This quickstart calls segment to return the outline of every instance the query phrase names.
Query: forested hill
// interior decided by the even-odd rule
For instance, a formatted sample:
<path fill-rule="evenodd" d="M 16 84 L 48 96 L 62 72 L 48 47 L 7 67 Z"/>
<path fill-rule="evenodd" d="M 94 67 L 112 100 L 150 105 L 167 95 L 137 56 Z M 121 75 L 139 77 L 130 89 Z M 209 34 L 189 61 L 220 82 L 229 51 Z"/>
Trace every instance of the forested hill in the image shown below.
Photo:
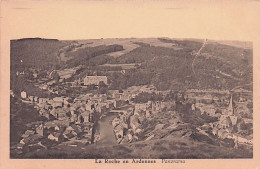
<path fill-rule="evenodd" d="M 11 70 L 21 69 L 22 70 L 28 68 L 45 69 L 43 70 L 49 69 L 53 69 L 62 67 L 72 67 L 77 66 L 81 64 L 88 64 L 89 60 L 93 59 L 98 56 L 117 51 L 123 50 L 122 46 L 114 44 L 115 45 L 100 45 L 93 47 L 84 46 L 76 41 L 60 41 L 56 39 L 27 38 L 23 38 L 25 39 L 11 40 L 10 52 L 11 58 Z M 96 59 L 97 63 L 101 59 Z"/>
<path fill-rule="evenodd" d="M 37 67 L 42 68 L 49 67 L 58 63 L 58 57 L 57 59 L 58 52 L 60 48 L 66 45 L 66 43 L 64 43 L 55 39 L 51 39 L 31 38 L 24 38 L 26 39 L 12 40 L 11 41 L 10 51 L 11 61 L 11 70 L 22 67 Z M 22 64 L 21 62 L 22 59 Z"/>
<path fill-rule="evenodd" d="M 234 46 L 227 45 L 222 42 L 210 41 L 203 45 L 203 40 L 184 39 L 154 38 L 140 39 L 136 38 L 128 39 L 102 39 L 75 41 L 61 41 L 54 39 L 26 38 L 28 39 L 14 40 L 11 41 L 11 71 L 16 72 L 17 69 L 23 69 L 33 67 L 43 70 L 50 69 L 60 69 L 82 65 L 83 69 L 81 73 L 83 77 L 86 71 L 90 74 L 99 70 L 98 66 L 108 63 L 113 64 L 114 67 L 103 67 L 99 74 L 108 76 L 111 89 L 122 89 L 136 85 L 146 85 L 153 84 L 158 90 L 177 89 L 175 90 L 192 88 L 205 89 L 232 89 L 240 86 L 246 89 L 252 90 L 253 72 L 252 59 L 253 61 L 253 52 L 252 48 L 243 48 L 238 45 Z M 139 65 L 133 69 L 128 70 L 124 73 L 115 70 L 115 64 L 130 64 L 128 63 Z"/>
<path fill-rule="evenodd" d="M 252 90 L 253 71 L 252 66 L 252 49 L 239 48 L 237 47 L 226 45 L 215 42 L 206 43 L 203 49 L 202 49 L 198 55 L 197 53 L 203 45 L 203 41 L 181 40 L 158 39 L 166 43 L 171 43 L 174 47 L 167 47 L 150 45 L 149 43 L 141 43 L 139 47 L 119 57 L 115 61 L 115 63 L 141 63 L 141 66 L 133 72 L 126 74 L 127 80 L 121 83 L 123 88 L 126 86 L 131 85 L 135 82 L 141 85 L 146 84 L 154 84 L 159 90 L 174 89 L 186 89 L 190 88 L 207 89 L 226 89 L 230 90 L 238 86 L 240 86 L 246 89 Z M 193 65 L 193 71 L 192 68 L 192 63 Z"/>
<path fill-rule="evenodd" d="M 10 47 L 10 55 L 11 67 L 10 71 L 11 79 L 11 88 L 14 92 L 18 93 L 23 90 L 27 89 L 28 93 L 39 93 L 41 96 L 41 92 L 39 88 L 35 87 L 33 83 L 32 83 L 27 80 L 32 80 L 34 72 L 38 73 L 38 77 L 47 77 L 47 73 L 54 69 L 61 69 L 78 66 L 80 65 L 99 64 L 105 63 L 107 60 L 106 58 L 102 59 L 102 55 L 113 52 L 123 50 L 123 47 L 119 45 L 99 45 L 94 47 L 84 46 L 76 41 L 60 41 L 56 39 L 27 38 L 23 38 L 25 39 L 11 40 Z M 21 74 L 17 77 L 17 72 Z"/>

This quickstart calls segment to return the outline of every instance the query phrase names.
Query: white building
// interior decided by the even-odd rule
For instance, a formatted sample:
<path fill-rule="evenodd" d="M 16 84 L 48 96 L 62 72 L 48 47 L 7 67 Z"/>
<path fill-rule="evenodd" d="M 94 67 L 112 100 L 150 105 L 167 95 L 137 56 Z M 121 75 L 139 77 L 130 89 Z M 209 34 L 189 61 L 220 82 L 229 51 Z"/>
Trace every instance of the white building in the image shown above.
<path fill-rule="evenodd" d="M 102 81 L 107 85 L 108 84 L 107 81 L 107 77 L 105 76 L 86 76 L 84 79 L 84 85 L 91 85 L 89 84 L 100 85 L 98 84 Z"/>

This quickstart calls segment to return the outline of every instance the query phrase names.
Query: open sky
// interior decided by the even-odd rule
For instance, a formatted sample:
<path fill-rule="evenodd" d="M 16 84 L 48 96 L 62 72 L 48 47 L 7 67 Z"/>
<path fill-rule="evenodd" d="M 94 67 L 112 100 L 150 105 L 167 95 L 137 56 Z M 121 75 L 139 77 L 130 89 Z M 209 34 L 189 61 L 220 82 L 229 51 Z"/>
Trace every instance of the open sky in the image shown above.
<path fill-rule="evenodd" d="M 1 6 L 1 21 L 2 27 L 1 33 L 12 39 L 31 37 L 56 38 L 59 39 L 87 39 L 110 38 L 147 37 L 161 37 L 184 38 L 201 38 L 235 40 L 252 40 L 257 31 L 253 25 L 259 25 L 257 15 L 259 11 L 259 2 L 255 1 L 235 1 L 213 0 L 209 1 L 203 0 L 177 0 L 171 1 L 167 0 L 159 1 L 154 0 L 132 1 L 124 1 L 102 0 L 95 1 L 87 0 L 65 1 L 67 0 L 45 1 L 41 0 L 27 1 L 2 1 Z"/>

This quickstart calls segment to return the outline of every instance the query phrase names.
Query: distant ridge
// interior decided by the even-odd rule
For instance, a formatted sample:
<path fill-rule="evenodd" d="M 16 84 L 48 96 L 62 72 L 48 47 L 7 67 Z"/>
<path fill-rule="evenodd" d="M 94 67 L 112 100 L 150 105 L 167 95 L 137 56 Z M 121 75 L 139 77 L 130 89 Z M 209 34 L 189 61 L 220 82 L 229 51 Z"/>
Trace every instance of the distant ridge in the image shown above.
<path fill-rule="evenodd" d="M 41 40 L 54 41 L 60 41 L 57 39 L 48 39 L 36 37 L 37 38 L 27 38 L 15 39 L 11 41 L 19 41 L 32 40 Z"/>
<path fill-rule="evenodd" d="M 217 41 L 218 43 L 231 46 L 241 48 L 248 49 L 252 49 L 253 47 L 253 43 L 249 41 L 231 41 L 225 40 L 227 41 Z"/>

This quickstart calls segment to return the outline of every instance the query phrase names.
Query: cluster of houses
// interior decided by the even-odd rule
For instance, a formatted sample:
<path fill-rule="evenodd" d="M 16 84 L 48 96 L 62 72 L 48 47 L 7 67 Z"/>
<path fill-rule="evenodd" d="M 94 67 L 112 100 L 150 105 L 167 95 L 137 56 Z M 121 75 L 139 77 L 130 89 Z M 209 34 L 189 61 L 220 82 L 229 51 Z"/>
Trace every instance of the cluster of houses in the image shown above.
<path fill-rule="evenodd" d="M 134 134 L 136 134 L 141 131 L 140 124 L 133 124 L 133 121 L 130 121 L 131 118 L 133 113 L 131 109 L 128 109 L 128 110 L 120 112 L 118 116 L 119 117 L 114 118 L 112 122 L 113 129 L 116 139 L 118 143 L 118 144 L 125 143 L 129 143 L 135 140 L 138 140 L 138 137 Z M 131 127 L 135 125 L 136 125 L 136 128 L 133 128 Z M 139 127 L 139 130 L 133 130 Z"/>
<path fill-rule="evenodd" d="M 145 117 L 148 118 L 155 114 L 162 112 L 168 111 L 171 107 L 175 106 L 175 101 L 169 101 L 165 102 L 161 101 L 149 101 L 146 103 L 136 103 L 135 106 L 135 112 L 133 113 L 138 114 L 145 113 Z"/>
<path fill-rule="evenodd" d="M 247 106 L 247 99 L 240 96 L 235 102 L 233 98 L 229 91 L 209 91 L 205 96 L 205 93 L 200 94 L 204 96 L 197 96 L 202 91 L 190 91 L 189 93 L 185 93 L 184 98 L 185 102 L 187 101 L 193 103 L 191 107 L 192 110 L 200 110 L 201 114 L 205 113 L 209 116 L 216 117 L 217 121 L 204 125 L 208 126 L 211 130 L 212 134 L 223 140 L 227 138 L 229 139 L 233 139 L 236 144 L 235 145 L 237 148 L 238 143 L 253 145 L 253 138 L 252 134 L 245 135 L 240 133 L 241 129 L 240 128 L 241 123 L 252 124 L 252 119 L 248 118 L 244 118 L 240 116 L 241 112 L 246 114 L 250 114 L 250 110 Z M 126 116 L 123 115 L 115 119 L 114 123 L 123 125 L 118 125 L 115 129 L 120 137 L 118 140 L 124 142 L 124 138 L 128 138 L 128 141 L 134 138 L 133 136 L 137 136 L 142 130 L 142 118 L 150 119 L 155 114 L 164 112 L 169 111 L 171 107 L 176 106 L 174 101 L 149 101 L 146 103 L 131 103 L 134 109 L 132 113 L 129 118 L 129 114 Z M 123 94 L 115 94 L 116 98 L 125 99 L 130 98 L 124 90 L 125 95 Z M 126 121 L 129 121 L 128 128 L 123 126 L 127 126 L 123 119 L 129 119 Z M 221 94 L 218 96 L 212 96 L 211 92 Z M 202 128 L 201 132 L 207 135 L 207 133 Z M 153 92 L 153 90 L 143 90 L 146 92 Z M 137 130 L 137 135 L 134 134 Z M 236 106 L 234 108 L 234 101 Z"/>
<path fill-rule="evenodd" d="M 23 101 L 33 105 L 38 111 L 39 115 L 46 118 L 46 121 L 25 132 L 18 146 L 20 150 L 25 145 L 31 144 L 43 139 L 58 143 L 70 140 L 83 140 L 87 143 L 92 143 L 98 141 L 98 135 L 92 133 L 95 122 L 105 114 L 109 112 L 116 112 L 119 116 L 113 120 L 112 124 L 114 128 L 115 137 L 119 143 L 131 142 L 138 139 L 138 134 L 140 134 L 142 130 L 142 122 L 145 117 L 143 111 L 147 109 L 145 112 L 148 116 L 153 113 L 161 111 L 164 106 L 159 102 L 151 102 L 144 104 L 136 104 L 129 101 L 141 92 L 154 90 L 146 86 L 137 89 L 133 87 L 121 93 L 117 90 L 111 91 L 107 94 L 97 94 L 89 93 L 80 95 L 74 99 L 65 96 L 61 96 L 52 98 L 43 98 L 35 96 L 29 96 L 25 91 L 21 92 L 21 97 Z"/>
<path fill-rule="evenodd" d="M 221 139 L 233 139 L 235 143 L 235 147 L 237 147 L 239 143 L 252 145 L 253 143 L 253 136 L 252 134 L 248 135 L 243 135 L 239 134 L 240 128 L 241 123 L 247 123 L 245 124 L 251 123 L 252 125 L 252 119 L 244 118 L 240 117 L 239 115 L 241 111 L 248 113 L 250 113 L 250 111 L 248 107 L 247 109 L 246 102 L 241 102 L 245 100 L 239 99 L 239 100 L 236 104 L 236 108 L 234 108 L 234 102 L 231 94 L 231 96 L 229 102 L 229 104 L 227 108 L 220 108 L 217 110 L 216 106 L 212 104 L 207 104 L 199 103 L 193 104 L 193 106 L 201 111 L 201 113 L 205 113 L 210 116 L 213 117 L 217 117 L 218 121 L 207 124 L 204 125 L 208 125 L 212 130 L 212 134 L 216 136 Z"/>
<path fill-rule="evenodd" d="M 113 91 L 112 96 L 116 101 L 120 101 L 124 103 L 129 103 L 125 107 L 121 105 L 120 110 L 114 110 L 114 112 L 119 112 L 119 113 L 118 117 L 114 118 L 112 122 L 113 128 L 114 126 L 114 131 L 117 141 L 119 144 L 126 143 L 130 143 L 138 140 L 140 135 L 143 131 L 144 130 L 143 126 L 143 122 L 147 119 L 152 119 L 156 114 L 161 113 L 168 111 L 171 107 L 175 105 L 175 102 L 150 101 L 146 103 L 135 103 L 131 101 L 130 100 L 140 93 L 142 92 L 146 92 L 150 93 L 154 92 L 154 91 L 153 87 L 144 86 L 140 87 L 135 87 L 135 86 L 125 90 L 123 93 L 120 93 Z"/>
<path fill-rule="evenodd" d="M 147 119 L 152 119 L 154 114 L 161 113 L 168 110 L 165 108 L 169 108 L 171 107 L 173 103 L 167 102 L 154 102 L 150 101 L 147 103 L 137 104 L 133 104 L 130 106 L 120 110 L 114 110 L 114 112 L 119 112 L 119 113 L 118 117 L 114 118 L 112 122 L 113 128 L 114 126 L 114 131 L 117 141 L 119 144 L 124 143 L 128 143 L 133 142 L 139 139 L 139 135 L 143 132 L 144 128 L 143 127 L 143 122 Z"/>
<path fill-rule="evenodd" d="M 36 96 L 28 96 L 25 91 L 21 93 L 23 99 L 28 103 L 33 105 L 38 111 L 39 115 L 46 118 L 45 121 L 29 130 L 26 131 L 17 147 L 18 149 L 22 149 L 26 145 L 33 145 L 36 141 L 43 140 L 48 140 L 54 143 L 60 143 L 64 141 L 75 140 L 80 140 L 87 144 L 92 144 L 90 143 L 96 142 L 99 137 L 93 134 L 93 128 L 98 119 L 105 113 L 113 109 L 119 105 L 119 101 L 111 100 L 113 99 L 108 100 L 105 94 L 95 95 L 91 93 L 85 95 L 81 95 L 74 99 L 64 96 L 51 98 L 40 98 Z"/>
<path fill-rule="evenodd" d="M 38 141 L 37 146 L 45 147 L 39 140 L 46 139 L 57 143 L 69 140 L 85 140 L 86 143 L 92 143 L 98 140 L 99 137 L 93 133 L 93 128 L 97 120 L 104 114 L 110 112 L 114 112 L 118 113 L 118 117 L 114 118 L 112 122 L 114 133 L 118 143 L 129 143 L 138 140 L 138 136 L 143 132 L 143 128 L 142 124 L 145 119 L 152 119 L 154 115 L 168 111 L 175 106 L 175 100 L 165 101 L 149 101 L 146 103 L 134 103 L 132 99 L 142 92 L 161 94 L 163 96 L 167 95 L 170 91 L 158 92 L 154 86 L 133 86 L 123 91 L 115 90 L 109 90 L 107 94 L 94 94 L 90 93 L 78 96 L 74 99 L 64 96 L 49 98 L 40 98 L 36 96 L 28 96 L 25 91 L 21 91 L 21 98 L 28 102 L 33 103 L 39 114 L 48 120 L 38 125 L 33 129 L 25 131 L 19 144 L 19 149 L 28 144 L 34 144 Z M 234 112 L 233 100 L 231 95 L 227 109 L 222 103 L 226 103 L 227 97 L 230 93 L 229 91 L 213 91 L 189 90 L 183 96 L 179 93 L 180 97 L 184 97 L 184 100 L 193 103 L 191 109 L 193 110 L 197 109 L 201 112 L 213 117 L 217 117 L 217 122 L 206 124 L 212 128 L 212 133 L 221 139 L 230 138 L 237 142 L 252 144 L 252 136 L 242 136 L 233 131 L 238 125 L 241 119 L 238 115 L 240 111 L 249 112 L 244 103 L 246 99 L 240 99 Z M 52 89 L 59 80 L 69 78 L 75 73 L 76 69 L 69 69 L 61 72 L 53 71 L 49 73 L 51 81 L 47 82 L 39 83 L 38 87 L 44 90 L 48 90 L 52 93 L 57 92 Z M 87 76 L 83 79 L 83 83 L 79 78 L 77 85 L 82 85 L 87 86 L 93 84 L 98 85 L 102 82 L 107 85 L 108 81 L 106 76 Z M 242 120 L 247 123 L 252 123 L 252 120 L 242 119 Z M 212 92 L 218 93 L 221 96 L 211 95 Z M 207 134 L 203 129 L 199 131 Z M 218 107 L 215 105 L 223 105 Z"/>

